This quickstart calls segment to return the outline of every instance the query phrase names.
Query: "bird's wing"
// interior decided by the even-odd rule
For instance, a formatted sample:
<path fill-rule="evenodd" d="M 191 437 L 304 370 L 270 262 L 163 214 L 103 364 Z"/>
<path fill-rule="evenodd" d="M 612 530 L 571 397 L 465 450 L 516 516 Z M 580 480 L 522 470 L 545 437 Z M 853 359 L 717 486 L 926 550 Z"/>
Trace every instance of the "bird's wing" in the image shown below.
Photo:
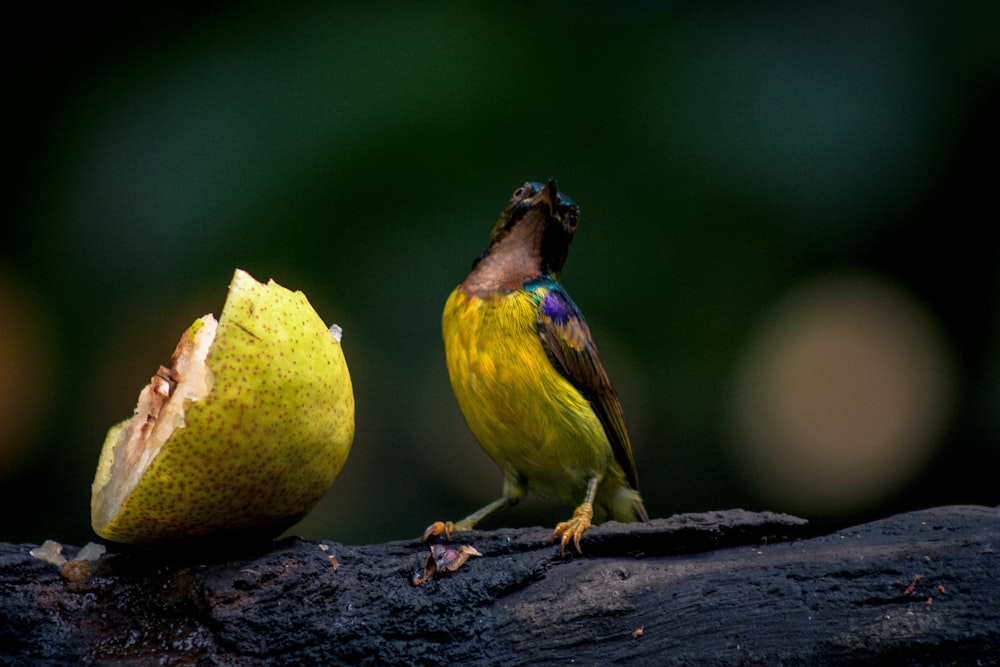
<path fill-rule="evenodd" d="M 638 489 L 637 474 L 628 433 L 617 394 L 605 371 L 588 326 L 577 306 L 559 284 L 553 281 L 538 292 L 541 296 L 537 325 L 540 337 L 550 359 L 558 370 L 589 400 L 605 430 L 616 460 L 624 471 L 628 481 L 633 488 Z"/>

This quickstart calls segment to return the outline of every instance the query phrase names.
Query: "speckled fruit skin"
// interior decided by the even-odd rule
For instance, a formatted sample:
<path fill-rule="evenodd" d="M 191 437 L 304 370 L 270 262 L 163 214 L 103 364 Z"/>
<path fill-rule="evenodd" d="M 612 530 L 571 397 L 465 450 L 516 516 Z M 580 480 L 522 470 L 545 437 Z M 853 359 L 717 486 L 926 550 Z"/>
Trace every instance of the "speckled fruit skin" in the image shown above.
<path fill-rule="evenodd" d="M 218 324 L 218 330 L 205 362 L 215 380 L 205 398 L 185 402 L 185 426 L 175 429 L 116 512 L 102 496 L 123 473 L 115 469 L 115 451 L 128 421 L 112 427 L 104 444 L 92 495 L 93 530 L 108 540 L 131 543 L 171 541 L 210 535 L 250 534 L 275 537 L 307 514 L 328 490 L 346 461 L 354 436 L 354 400 L 351 381 L 341 346 L 301 292 L 292 292 L 272 281 L 264 285 L 237 269 Z"/>

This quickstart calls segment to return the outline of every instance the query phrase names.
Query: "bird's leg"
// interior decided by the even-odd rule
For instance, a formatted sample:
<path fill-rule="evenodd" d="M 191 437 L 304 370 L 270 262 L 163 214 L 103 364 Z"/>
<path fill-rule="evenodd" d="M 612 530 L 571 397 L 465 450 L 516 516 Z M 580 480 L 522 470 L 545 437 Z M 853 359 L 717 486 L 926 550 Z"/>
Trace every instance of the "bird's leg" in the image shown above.
<path fill-rule="evenodd" d="M 518 503 L 526 493 L 526 488 L 523 482 L 515 481 L 505 478 L 502 496 L 457 522 L 445 521 L 447 522 L 437 521 L 430 525 L 425 531 L 422 538 L 423 542 L 434 536 L 444 535 L 446 540 L 450 540 L 451 532 L 470 530 L 483 520 L 502 510 L 510 507 Z"/>
<path fill-rule="evenodd" d="M 596 474 L 589 480 L 584 501 L 576 509 L 571 519 L 557 525 L 550 540 L 554 541 L 557 538 L 561 538 L 560 557 L 564 555 L 565 546 L 572 539 L 575 548 L 578 553 L 582 553 L 579 542 L 582 535 L 591 525 L 591 521 L 593 517 L 593 503 L 601 476 Z"/>

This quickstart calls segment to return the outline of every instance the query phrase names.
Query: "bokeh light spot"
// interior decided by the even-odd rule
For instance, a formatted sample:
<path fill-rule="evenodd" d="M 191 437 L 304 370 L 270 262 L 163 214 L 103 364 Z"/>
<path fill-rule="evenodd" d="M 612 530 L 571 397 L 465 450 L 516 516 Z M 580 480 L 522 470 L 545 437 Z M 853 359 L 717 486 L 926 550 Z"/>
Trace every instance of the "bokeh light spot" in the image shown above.
<path fill-rule="evenodd" d="M 777 304 L 747 345 L 734 374 L 731 406 L 732 446 L 740 470 L 757 494 L 779 504 L 781 510 L 829 514 L 859 510 L 898 489 L 926 464 L 950 415 L 955 396 L 955 373 L 949 347 L 931 315 L 907 292 L 882 279 L 857 273 L 822 276 L 801 286 Z"/>
<path fill-rule="evenodd" d="M 29 285 L 12 271 L 5 270 L 0 266 L 0 384 L 0 478 L 15 471 L 31 457 L 44 432 L 43 419 L 51 401 L 55 368 L 55 347 L 51 333 L 53 326 L 41 299 Z"/>

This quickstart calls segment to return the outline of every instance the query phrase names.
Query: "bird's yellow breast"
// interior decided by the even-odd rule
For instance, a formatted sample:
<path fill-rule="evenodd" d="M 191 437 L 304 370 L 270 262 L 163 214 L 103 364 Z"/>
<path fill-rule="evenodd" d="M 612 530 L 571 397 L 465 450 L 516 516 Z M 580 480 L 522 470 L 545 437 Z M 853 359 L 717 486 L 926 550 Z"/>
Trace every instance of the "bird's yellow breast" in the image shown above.
<path fill-rule="evenodd" d="M 539 293 L 522 290 L 482 298 L 467 294 L 459 287 L 449 297 L 443 313 L 443 334 L 450 379 L 461 410 L 473 434 L 509 478 L 526 480 L 530 488 L 538 492 L 570 497 L 586 485 L 586 481 L 596 473 L 604 473 L 612 463 L 613 455 L 603 428 L 588 400 L 553 366 L 542 344 L 537 327 Z"/>

